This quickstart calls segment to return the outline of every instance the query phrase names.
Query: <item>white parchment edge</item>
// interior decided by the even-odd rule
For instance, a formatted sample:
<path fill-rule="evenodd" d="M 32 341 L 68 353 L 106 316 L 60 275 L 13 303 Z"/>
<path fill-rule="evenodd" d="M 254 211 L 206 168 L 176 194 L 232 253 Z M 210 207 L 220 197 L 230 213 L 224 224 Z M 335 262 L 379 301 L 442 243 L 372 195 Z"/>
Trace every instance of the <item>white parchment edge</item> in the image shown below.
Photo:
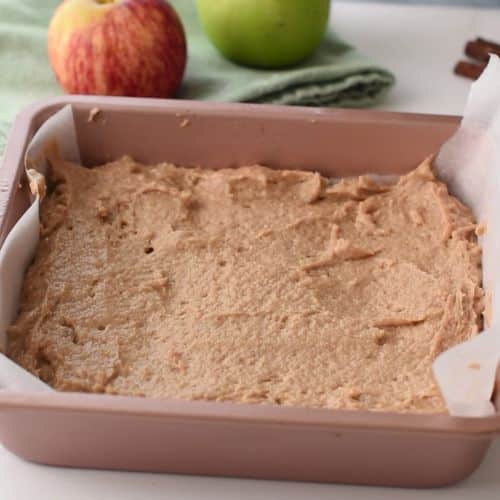
<path fill-rule="evenodd" d="M 6 329 L 16 318 L 24 274 L 26 269 L 32 260 L 39 240 L 39 206 L 41 193 L 34 190 L 32 204 L 19 220 L 10 232 L 0 250 L 0 346 L 5 353 L 7 340 Z M 46 173 L 47 165 L 43 150 L 46 144 L 51 141 L 56 141 L 62 156 L 69 161 L 80 162 L 80 156 L 72 110 L 69 104 L 51 117 L 42 125 L 28 145 L 25 159 L 25 163 L 30 184 L 37 185 L 37 178 L 29 172 L 33 170 L 42 174 Z M 10 360 L 4 354 L 0 353 L 0 389 L 32 391 L 52 391 L 49 386 Z"/>

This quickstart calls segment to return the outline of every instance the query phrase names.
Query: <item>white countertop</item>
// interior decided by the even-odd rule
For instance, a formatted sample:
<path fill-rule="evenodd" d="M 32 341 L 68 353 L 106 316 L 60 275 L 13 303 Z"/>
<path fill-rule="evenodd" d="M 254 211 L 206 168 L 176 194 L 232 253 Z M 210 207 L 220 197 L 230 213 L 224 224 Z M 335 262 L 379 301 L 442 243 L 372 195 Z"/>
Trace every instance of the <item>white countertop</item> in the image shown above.
<path fill-rule="evenodd" d="M 452 70 L 454 63 L 460 58 L 466 40 L 479 35 L 499 39 L 500 9 L 476 9 L 384 4 L 343 3 L 334 1 L 332 23 L 340 36 L 393 71 L 399 81 L 380 109 L 430 113 L 461 114 L 471 81 L 454 76 Z M 436 490 L 408 490 L 245 480 L 192 477 L 163 474 L 149 474 L 72 470 L 35 465 L 23 461 L 12 455 L 0 446 L 0 499 L 5 500 L 81 500 L 184 499 L 209 499 L 237 498 L 242 500 L 250 498 L 288 500 L 314 498 L 318 500 L 335 498 L 350 499 L 418 500 L 431 499 L 500 499 L 500 441 L 493 444 L 480 469 L 469 479 L 454 487 Z"/>
<path fill-rule="evenodd" d="M 438 489 L 417 490 L 390 488 L 377 488 L 337 485 L 199 477 L 162 474 L 127 473 L 56 468 L 30 464 L 10 455 L 6 450 L 0 450 L 0 499 L 5 500 L 182 500 L 329 500 L 497 500 L 500 496 L 500 442 L 490 450 L 482 466 L 471 478 L 454 487 Z"/>
<path fill-rule="evenodd" d="M 500 39 L 500 9 L 490 9 L 415 5 L 403 5 L 367 3 L 338 3 L 334 0 L 332 18 L 333 26 L 340 36 L 382 65 L 393 71 L 397 79 L 396 85 L 378 108 L 386 110 L 444 114 L 462 114 L 471 81 L 453 74 L 453 68 L 458 59 L 464 59 L 463 52 L 466 41 L 479 36 L 496 40 Z"/>

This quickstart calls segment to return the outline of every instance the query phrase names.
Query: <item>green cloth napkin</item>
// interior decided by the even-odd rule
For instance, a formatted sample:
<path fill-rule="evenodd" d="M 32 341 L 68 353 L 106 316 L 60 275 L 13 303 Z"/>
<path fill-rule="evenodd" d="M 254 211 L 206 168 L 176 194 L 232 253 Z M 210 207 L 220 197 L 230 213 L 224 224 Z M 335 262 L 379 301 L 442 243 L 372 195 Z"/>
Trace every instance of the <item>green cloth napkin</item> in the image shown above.
<path fill-rule="evenodd" d="M 377 103 L 394 81 L 394 77 L 349 46 L 330 34 L 314 55 L 300 65 L 291 69 L 274 71 L 252 69 L 235 65 L 218 55 L 203 33 L 197 19 L 193 0 L 170 0 L 182 18 L 188 36 L 189 58 L 186 74 L 179 96 L 184 98 L 229 101 L 247 101 L 286 104 L 317 105 L 352 107 L 366 107 Z M 50 69 L 46 48 L 46 29 L 52 13 L 61 0 L 0 0 L 0 156 L 3 150 L 9 125 L 17 112 L 31 102 L 61 92 Z"/>
<path fill-rule="evenodd" d="M 48 61 L 46 43 L 46 30 L 51 15 L 59 0 L 0 0 L 0 157 L 1 157 L 10 122 L 21 109 L 33 101 L 57 94 L 61 92 L 53 76 Z"/>

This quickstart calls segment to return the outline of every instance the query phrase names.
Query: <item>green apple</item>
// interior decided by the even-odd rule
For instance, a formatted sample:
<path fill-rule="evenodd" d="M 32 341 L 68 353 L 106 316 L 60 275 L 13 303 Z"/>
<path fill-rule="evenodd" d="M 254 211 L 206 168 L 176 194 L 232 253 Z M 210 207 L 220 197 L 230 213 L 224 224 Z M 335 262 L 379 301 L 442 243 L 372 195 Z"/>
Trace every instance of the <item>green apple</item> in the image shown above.
<path fill-rule="evenodd" d="M 273 68 L 292 65 L 302 60 L 314 51 L 324 36 L 328 22 L 330 0 L 197 0 L 198 13 L 203 27 L 208 36 L 219 51 L 227 58 L 237 63 L 256 67 Z"/>

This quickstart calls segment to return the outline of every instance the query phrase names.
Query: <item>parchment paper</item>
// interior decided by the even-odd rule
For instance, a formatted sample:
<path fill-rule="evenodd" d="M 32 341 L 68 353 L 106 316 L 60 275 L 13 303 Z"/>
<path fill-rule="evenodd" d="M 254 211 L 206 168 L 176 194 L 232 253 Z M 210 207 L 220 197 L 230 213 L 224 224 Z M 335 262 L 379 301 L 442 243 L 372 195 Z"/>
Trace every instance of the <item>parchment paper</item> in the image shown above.
<path fill-rule="evenodd" d="M 434 363 L 434 374 L 446 402 L 450 414 L 464 416 L 486 416 L 495 412 L 491 399 L 500 358 L 500 246 L 500 59 L 492 54 L 487 67 L 482 75 L 471 87 L 460 128 L 454 136 L 443 145 L 434 163 L 436 172 L 454 194 L 472 209 L 477 220 L 486 224 L 486 234 L 479 239 L 483 250 L 483 286 L 491 298 L 491 321 L 488 330 L 469 341 L 461 344 L 441 354 Z"/>
<path fill-rule="evenodd" d="M 437 175 L 448 184 L 450 191 L 472 208 L 477 220 L 487 225 L 486 234 L 480 238 L 483 254 L 484 287 L 491 296 L 492 324 L 488 330 L 440 355 L 432 368 L 451 415 L 484 417 L 495 413 L 491 400 L 500 354 L 500 293 L 496 293 L 495 284 L 500 283 L 500 262 L 495 252 L 500 246 L 500 59 L 492 55 L 487 68 L 479 80 L 472 85 L 460 129 L 440 150 L 434 162 Z M 6 338 L 5 329 L 15 320 L 24 271 L 33 257 L 38 242 L 40 193 L 35 193 L 33 204 L 12 230 L 0 251 L 0 344 L 5 348 Z M 26 166 L 43 174 L 47 168 L 42 148 L 49 140 L 56 140 L 62 155 L 67 160 L 79 162 L 80 158 L 71 108 L 67 106 L 44 123 L 29 145 L 26 157 Z M 0 388 L 12 390 L 53 390 L 0 353 Z"/>
<path fill-rule="evenodd" d="M 71 106 L 66 106 L 54 116 L 47 120 L 34 136 L 27 149 L 25 161 L 28 177 L 33 194 L 33 203 L 16 224 L 7 237 L 0 251 L 0 346 L 3 352 L 7 346 L 6 329 L 16 318 L 23 277 L 26 269 L 33 258 L 39 239 L 39 209 L 40 197 L 44 193 L 39 193 L 36 173 L 46 174 L 47 165 L 43 150 L 45 144 L 54 140 L 58 143 L 62 156 L 69 161 L 81 162 Z M 49 386 L 7 358 L 4 354 L 0 354 L 0 389 L 43 391 L 52 390 Z"/>

